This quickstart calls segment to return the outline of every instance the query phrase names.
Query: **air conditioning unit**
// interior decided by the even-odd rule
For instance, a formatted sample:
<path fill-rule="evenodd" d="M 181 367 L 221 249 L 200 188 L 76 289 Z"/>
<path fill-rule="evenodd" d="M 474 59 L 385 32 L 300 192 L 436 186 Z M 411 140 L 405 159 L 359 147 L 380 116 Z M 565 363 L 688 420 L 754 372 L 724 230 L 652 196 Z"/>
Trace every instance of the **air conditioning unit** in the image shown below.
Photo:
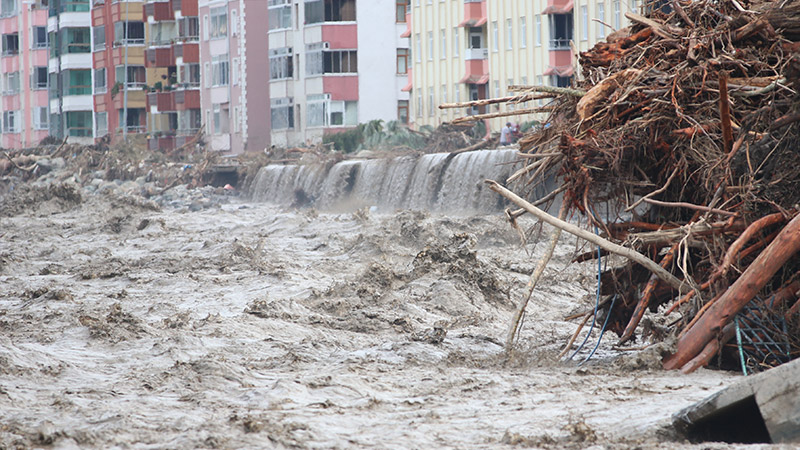
<path fill-rule="evenodd" d="M 323 49 L 330 49 L 330 43 L 328 42 L 324 42 L 322 43 L 323 45 Z"/>

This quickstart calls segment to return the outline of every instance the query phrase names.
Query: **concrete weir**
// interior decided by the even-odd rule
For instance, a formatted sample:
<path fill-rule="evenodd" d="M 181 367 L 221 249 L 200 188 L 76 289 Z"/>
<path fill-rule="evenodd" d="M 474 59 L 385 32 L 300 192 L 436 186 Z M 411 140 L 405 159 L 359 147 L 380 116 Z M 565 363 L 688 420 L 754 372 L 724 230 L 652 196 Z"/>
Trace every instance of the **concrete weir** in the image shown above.
<path fill-rule="evenodd" d="M 796 360 L 759 374 L 748 377 L 700 402 L 681 411 L 673 417 L 673 423 L 677 430 L 693 441 L 719 441 L 733 443 L 800 443 L 800 360 Z"/>
<path fill-rule="evenodd" d="M 373 206 L 382 210 L 411 209 L 456 213 L 491 212 L 499 210 L 506 204 L 501 197 L 488 189 L 483 181 L 488 178 L 502 182 L 521 166 L 517 161 L 517 151 L 512 149 L 484 150 L 455 154 L 442 153 L 369 160 L 349 160 L 338 163 L 329 168 L 319 165 L 270 165 L 260 169 L 250 191 L 253 200 L 288 205 L 307 205 L 326 210 L 354 209 Z"/>

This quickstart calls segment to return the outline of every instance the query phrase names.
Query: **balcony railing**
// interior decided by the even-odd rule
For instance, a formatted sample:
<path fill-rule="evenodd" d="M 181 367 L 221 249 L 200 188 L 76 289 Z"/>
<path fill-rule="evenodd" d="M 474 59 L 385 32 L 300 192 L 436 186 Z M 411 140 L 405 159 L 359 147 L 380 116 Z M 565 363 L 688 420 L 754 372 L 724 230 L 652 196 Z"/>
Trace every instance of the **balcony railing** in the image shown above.
<path fill-rule="evenodd" d="M 123 130 L 124 127 L 126 129 L 128 133 L 143 133 L 146 131 L 146 127 L 141 125 L 129 125 L 131 126 L 123 127 L 119 127 L 117 130 L 120 134 Z"/>
<path fill-rule="evenodd" d="M 550 39 L 550 45 L 549 50 L 566 50 L 570 49 L 570 43 L 571 39 L 562 38 L 564 39 Z"/>
<path fill-rule="evenodd" d="M 465 60 L 479 60 L 488 59 L 488 48 L 467 48 L 465 54 Z"/>
<path fill-rule="evenodd" d="M 145 39 L 143 38 L 127 38 L 129 39 L 124 39 L 118 40 L 113 43 L 114 47 L 116 47 L 128 45 L 144 45 L 145 43 Z"/>

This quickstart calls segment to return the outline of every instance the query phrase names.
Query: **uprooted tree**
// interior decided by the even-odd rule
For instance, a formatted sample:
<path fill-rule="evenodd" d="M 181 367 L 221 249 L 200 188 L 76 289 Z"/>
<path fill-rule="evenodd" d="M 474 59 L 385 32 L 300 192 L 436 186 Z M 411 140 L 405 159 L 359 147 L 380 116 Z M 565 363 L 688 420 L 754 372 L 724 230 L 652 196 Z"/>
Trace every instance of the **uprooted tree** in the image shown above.
<path fill-rule="evenodd" d="M 552 92 L 536 87 L 515 87 L 519 94 L 502 102 L 522 102 L 545 95 L 554 97 L 547 127 L 521 138 L 521 155 L 528 163 L 507 183 L 522 197 L 530 197 L 534 186 L 555 173 L 569 210 L 583 215 L 608 243 L 624 247 L 650 260 L 650 266 L 629 258 L 628 263 L 602 272 L 602 296 L 616 296 L 617 302 L 601 302 L 611 330 L 620 337 L 618 346 L 632 340 L 646 310 L 680 311 L 681 318 L 669 326 L 678 337 L 677 350 L 663 360 L 664 368 L 690 371 L 708 364 L 743 325 L 750 323 L 751 344 L 780 341 L 781 355 L 771 354 L 750 363 L 770 366 L 800 356 L 800 280 L 800 216 L 800 95 L 800 1 L 728 1 L 673 2 L 644 16 L 627 13 L 634 26 L 617 32 L 580 56 L 583 79 L 567 92 Z M 584 261 L 610 253 L 605 248 L 575 258 Z M 680 287 L 651 265 L 680 280 Z M 508 213 L 513 219 L 526 210 Z M 765 354 L 753 350 L 752 359 Z"/>

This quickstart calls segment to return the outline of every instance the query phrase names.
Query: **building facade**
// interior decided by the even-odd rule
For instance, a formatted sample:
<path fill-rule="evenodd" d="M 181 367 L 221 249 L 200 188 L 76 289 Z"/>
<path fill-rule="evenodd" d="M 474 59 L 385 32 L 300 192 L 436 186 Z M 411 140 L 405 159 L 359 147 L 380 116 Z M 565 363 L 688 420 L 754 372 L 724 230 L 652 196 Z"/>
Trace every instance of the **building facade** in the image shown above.
<path fill-rule="evenodd" d="M 403 89 L 408 85 L 409 51 L 408 38 L 403 36 L 406 31 L 406 3 L 393 0 L 267 0 L 269 5 L 269 81 L 272 143 L 279 146 L 291 146 L 320 142 L 324 135 L 339 132 L 376 119 L 407 122 L 410 96 Z"/>
<path fill-rule="evenodd" d="M 149 91 L 147 95 L 147 117 L 148 145 L 151 150 L 169 150 L 183 146 L 203 130 L 200 96 L 201 83 L 200 54 L 200 28 L 198 0 L 178 0 L 160 1 L 148 0 L 144 5 L 144 14 L 146 41 L 144 64 Z"/>
<path fill-rule="evenodd" d="M 49 77 L 50 118 L 49 123 L 50 135 L 60 139 L 66 138 L 68 142 L 89 144 L 93 142 L 93 110 L 92 77 L 91 8 L 90 0 L 49 0 L 48 37 L 50 48 L 50 55 L 48 67 Z M 24 5 L 26 1 L 21 1 L 19 5 Z"/>
<path fill-rule="evenodd" d="M 234 154 L 249 150 L 262 150 L 270 146 L 269 125 L 270 121 L 269 110 L 270 94 L 266 76 L 269 71 L 267 33 L 264 25 L 268 20 L 267 0 L 199 0 L 200 28 L 201 32 L 200 47 L 201 79 L 200 100 L 207 143 L 211 150 Z"/>
<path fill-rule="evenodd" d="M 411 24 L 413 81 L 411 87 L 412 104 L 411 121 L 415 126 L 429 125 L 434 126 L 468 114 L 480 114 L 539 106 L 541 101 L 523 104 L 463 109 L 437 109 L 440 104 L 499 97 L 513 94 L 506 89 L 512 85 L 568 86 L 577 72 L 577 51 L 585 51 L 612 32 L 629 24 L 623 13 L 638 9 L 636 0 L 531 0 L 490 1 L 486 0 L 413 0 L 411 7 Z M 488 120 L 489 127 L 496 132 L 508 121 L 521 123 L 538 117 L 530 115 L 519 115 Z"/>
<path fill-rule="evenodd" d="M 0 56 L 0 86 L 2 93 L 0 128 L 0 146 L 7 148 L 17 148 L 35 145 L 49 134 L 48 64 L 49 60 L 48 11 L 47 3 L 40 0 L 26 2 L 5 0 L 0 3 L 0 34 L 2 34 L 2 56 Z"/>
<path fill-rule="evenodd" d="M 137 0 L 120 1 L 102 0 L 93 0 L 91 13 L 92 19 L 92 72 L 94 137 L 99 138 L 108 135 L 113 142 L 129 134 L 144 133 L 146 129 L 146 104 L 147 84 L 144 55 L 145 47 L 145 24 L 143 20 L 144 2 Z"/>

